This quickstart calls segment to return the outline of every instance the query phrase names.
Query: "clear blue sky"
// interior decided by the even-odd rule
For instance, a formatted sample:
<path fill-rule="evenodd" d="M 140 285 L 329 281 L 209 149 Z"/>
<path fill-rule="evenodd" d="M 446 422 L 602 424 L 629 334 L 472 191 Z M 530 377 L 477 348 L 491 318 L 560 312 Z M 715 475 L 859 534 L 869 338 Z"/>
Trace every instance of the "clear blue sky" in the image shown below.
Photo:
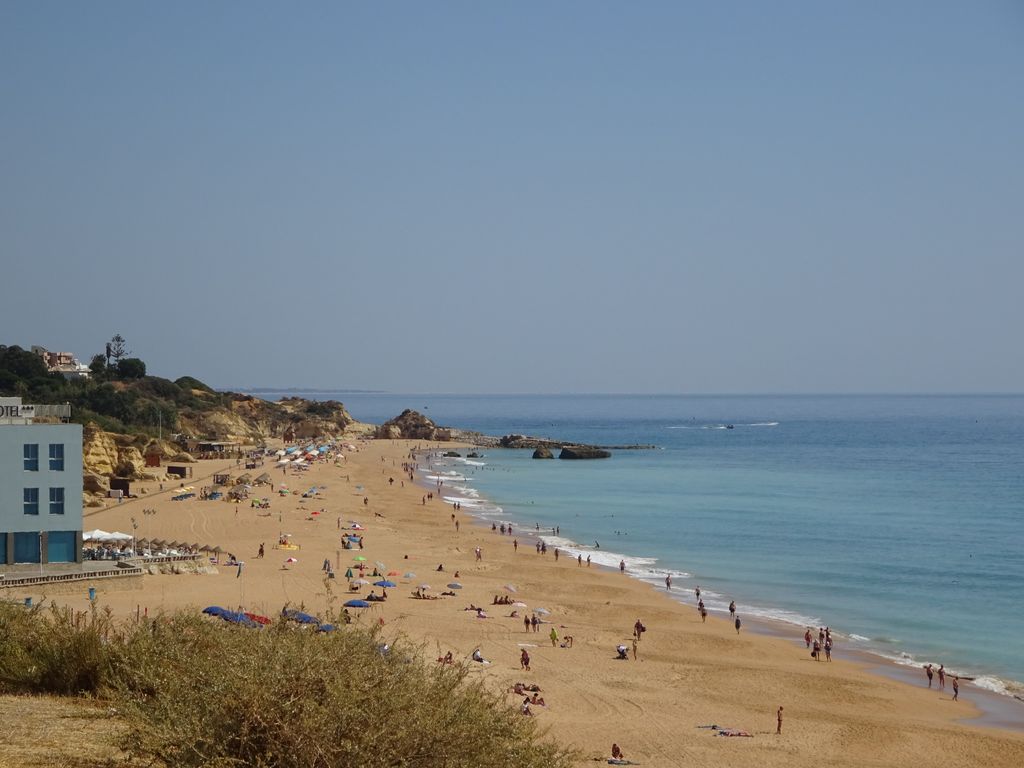
<path fill-rule="evenodd" d="M 118 331 L 159 376 L 195 375 L 216 386 L 344 387 L 425 392 L 843 392 L 1024 391 L 1024 2 L 896 2 L 214 3 L 0 3 L 0 343 L 38 344 L 88 357 Z"/>

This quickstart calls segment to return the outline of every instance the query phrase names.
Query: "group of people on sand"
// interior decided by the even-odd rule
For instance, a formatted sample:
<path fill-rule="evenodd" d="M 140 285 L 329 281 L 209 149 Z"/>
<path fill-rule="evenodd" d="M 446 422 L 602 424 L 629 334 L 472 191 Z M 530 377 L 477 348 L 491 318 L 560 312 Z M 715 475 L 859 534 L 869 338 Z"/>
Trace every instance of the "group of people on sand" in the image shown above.
<path fill-rule="evenodd" d="M 809 626 L 804 634 L 805 646 L 811 650 L 811 656 L 817 661 L 821 661 L 823 654 L 826 661 L 831 662 L 831 655 L 833 647 L 833 642 L 830 627 L 819 627 L 817 638 L 813 636 Z"/>
<path fill-rule="evenodd" d="M 941 692 L 945 690 L 946 671 L 943 664 L 940 664 L 936 671 L 933 664 L 930 663 L 923 666 L 928 680 L 928 687 L 932 689 L 934 679 L 937 675 L 938 679 L 937 689 Z M 952 679 L 952 687 L 953 693 L 952 700 L 957 701 L 959 694 L 959 676 L 953 674 Z"/>

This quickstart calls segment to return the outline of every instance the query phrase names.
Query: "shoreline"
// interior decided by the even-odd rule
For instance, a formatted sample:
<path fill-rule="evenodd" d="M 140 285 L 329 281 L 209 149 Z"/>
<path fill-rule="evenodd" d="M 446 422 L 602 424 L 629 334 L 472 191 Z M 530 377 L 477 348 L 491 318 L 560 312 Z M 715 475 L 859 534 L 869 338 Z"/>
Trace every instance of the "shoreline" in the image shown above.
<path fill-rule="evenodd" d="M 871 673 L 866 666 L 840 657 L 831 664 L 815 664 L 790 641 L 746 630 L 739 635 L 717 615 L 702 624 L 696 612 L 636 579 L 533 553 L 529 528 L 501 538 L 463 508 L 461 531 L 451 525 L 452 504 L 421 499 L 429 489 L 410 481 L 400 468 L 414 449 L 423 470 L 425 454 L 453 446 L 412 441 L 363 441 L 339 463 L 321 462 L 285 482 L 299 491 L 318 486 L 316 498 L 256 492 L 271 497 L 270 511 L 218 501 L 171 501 L 166 494 L 147 495 L 91 513 L 91 526 L 123 531 L 144 506 L 157 511 L 143 520 L 148 535 L 219 543 L 245 561 L 244 573 L 222 566 L 217 574 L 146 575 L 138 585 L 98 583 L 97 606 L 127 620 L 139 612 L 151 617 L 172 610 L 198 611 L 205 605 L 237 606 L 273 617 L 286 603 L 322 616 L 351 597 L 364 597 L 371 585 L 349 593 L 345 579 L 327 580 L 320 565 L 327 558 L 343 569 L 363 555 L 369 567 L 382 562 L 396 573 L 387 601 L 352 614 L 360 625 L 379 624 L 384 638 L 432 661 L 450 650 L 469 676 L 514 708 L 521 702 L 506 692 L 517 681 L 540 684 L 547 706 L 534 709 L 538 724 L 560 743 L 582 750 L 579 768 L 605 758 L 614 739 L 631 760 L 652 768 L 686 765 L 773 768 L 870 765 L 901 768 L 929 750 L 937 767 L 961 768 L 966 763 L 1009 768 L 1024 764 L 1024 734 L 958 720 L 980 715 L 973 690 L 953 706 L 933 693 Z M 532 610 L 547 609 L 541 634 L 525 634 L 521 616 L 511 617 L 512 606 L 492 605 L 494 596 L 512 593 Z M 614 646 L 630 643 L 630 628 L 639 616 L 647 627 L 636 659 L 616 660 Z M 337 547 L 342 524 L 361 523 L 366 550 L 345 552 Z M 82 612 L 91 608 L 84 584 L 48 599 Z M 424 581 L 437 596 L 457 571 L 463 588 L 436 600 L 416 600 L 411 592 Z M 719 738 L 701 726 L 713 723 L 747 730 L 753 738 Z M 283 552 L 271 547 L 280 532 L 291 533 L 299 551 Z M 570 649 L 551 644 L 546 633 L 551 629 L 576 640 Z M 783 704 L 787 714 L 785 734 L 775 735 L 775 712 Z M 519 656 L 525 647 L 532 658 L 532 671 L 521 670 Z M 473 649 L 481 647 L 487 666 L 469 661 Z M 206 462 L 195 469 L 196 478 L 220 467 Z M 472 603 L 486 608 L 486 620 L 468 608 Z M 258 559 L 255 551 L 265 541 L 267 557 Z M 43 598 L 41 590 L 25 590 L 22 594 Z M 270 472 L 279 487 L 283 474 Z"/>
<path fill-rule="evenodd" d="M 682 606 L 696 610 L 683 596 L 688 593 L 692 596 L 693 585 L 673 584 L 673 591 L 663 590 L 654 579 L 654 571 L 659 569 L 661 578 L 670 572 L 673 579 L 692 580 L 693 575 L 685 571 L 666 568 L 653 569 L 646 575 L 631 569 L 630 562 L 656 564 L 660 558 L 631 555 L 588 547 L 543 528 L 521 527 L 516 535 L 534 540 L 540 540 L 574 558 L 581 553 L 585 557 L 599 551 L 602 560 L 622 558 L 627 562 L 626 575 L 664 594 Z M 977 725 L 1024 733 L 1024 699 L 1007 688 L 1002 692 L 974 684 L 974 679 L 961 678 L 961 688 L 969 690 L 980 711 L 977 716 L 963 719 L 964 724 Z M 914 687 L 928 688 L 919 684 L 924 677 L 924 665 L 916 660 L 902 665 L 897 659 L 880 651 L 855 647 L 849 634 L 837 629 L 833 634 L 844 644 L 836 649 L 836 655 L 859 664 L 872 673 Z M 798 646 L 803 642 L 800 632 L 809 626 L 771 616 L 743 614 L 743 626 L 763 636 L 786 640 Z M 464 509 L 478 525 L 486 527 L 489 522 L 510 522 L 501 505 L 473 488 L 478 495 L 473 501 L 488 505 L 490 510 Z M 441 467 L 433 465 L 422 473 L 438 476 L 443 468 L 454 468 L 461 464 L 480 466 L 462 457 L 444 457 L 440 451 L 430 457 L 441 462 Z M 724 620 L 727 613 L 725 608 L 707 603 L 708 616 Z M 594 559 L 594 563 L 599 569 L 613 573 L 619 569 L 615 565 Z M 473 478 L 462 472 L 451 478 L 460 484 L 469 485 Z M 975 677 L 989 677 L 1004 685 L 1015 685 L 1016 681 L 1007 681 L 993 675 L 980 674 Z M 423 484 L 424 488 L 437 490 L 434 485 Z M 953 677 L 950 667 L 946 675 Z M 499 447 L 495 450 L 513 450 Z"/>

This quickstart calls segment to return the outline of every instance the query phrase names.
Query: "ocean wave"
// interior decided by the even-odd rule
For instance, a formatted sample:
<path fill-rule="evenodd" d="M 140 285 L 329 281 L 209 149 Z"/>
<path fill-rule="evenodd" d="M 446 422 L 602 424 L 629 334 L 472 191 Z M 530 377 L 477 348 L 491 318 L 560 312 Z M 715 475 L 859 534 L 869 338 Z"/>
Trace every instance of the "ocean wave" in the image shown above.
<path fill-rule="evenodd" d="M 462 464 L 476 467 L 480 467 L 487 466 L 487 462 L 477 461 L 473 460 L 464 458 L 457 458 L 455 462 Z"/>
<path fill-rule="evenodd" d="M 450 482 L 467 482 L 468 478 L 458 473 L 451 472 L 453 473 L 428 474 L 424 475 L 425 479 L 435 482 L 441 481 Z"/>

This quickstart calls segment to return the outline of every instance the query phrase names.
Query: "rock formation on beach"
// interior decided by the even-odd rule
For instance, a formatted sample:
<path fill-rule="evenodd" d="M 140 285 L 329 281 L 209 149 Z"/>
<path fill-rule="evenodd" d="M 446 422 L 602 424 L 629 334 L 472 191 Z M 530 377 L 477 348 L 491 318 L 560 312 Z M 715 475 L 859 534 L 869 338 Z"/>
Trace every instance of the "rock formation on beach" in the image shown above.
<path fill-rule="evenodd" d="M 451 431 L 445 428 L 438 427 L 432 420 L 416 411 L 407 408 L 398 416 L 377 427 L 374 436 L 379 439 L 407 439 L 428 440 L 446 442 L 452 439 Z"/>
<path fill-rule="evenodd" d="M 600 448 L 592 446 L 587 446 L 577 445 L 575 446 L 564 446 L 559 455 L 558 459 L 579 460 L 608 458 L 612 455 L 610 451 Z"/>

